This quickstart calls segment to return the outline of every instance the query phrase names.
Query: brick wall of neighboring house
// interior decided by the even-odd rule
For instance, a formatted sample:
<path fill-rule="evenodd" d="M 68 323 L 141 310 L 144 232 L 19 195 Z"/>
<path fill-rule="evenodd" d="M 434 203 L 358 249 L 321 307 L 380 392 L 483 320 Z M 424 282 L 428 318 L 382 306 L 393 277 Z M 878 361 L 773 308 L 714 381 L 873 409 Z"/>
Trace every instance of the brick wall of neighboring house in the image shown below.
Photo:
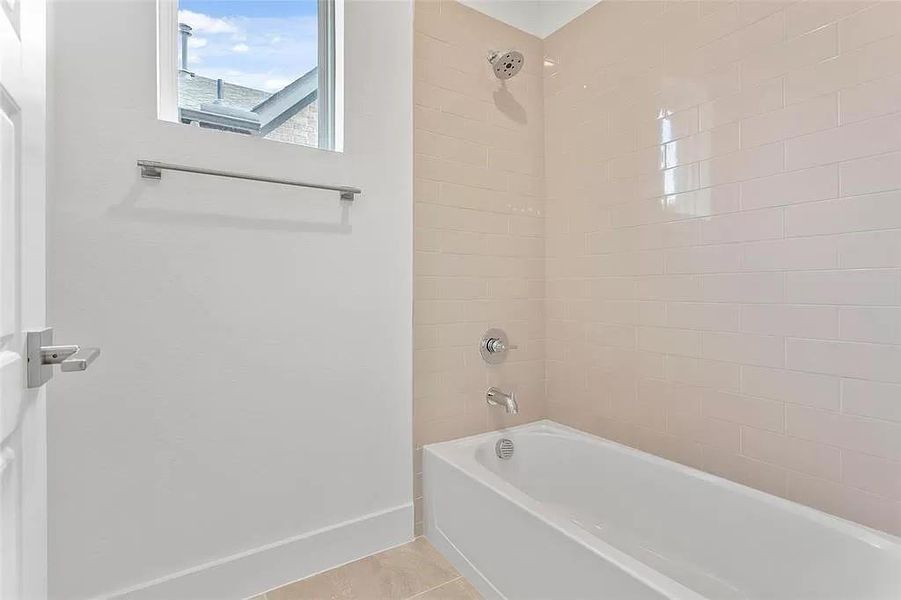
<path fill-rule="evenodd" d="M 311 146 L 318 146 L 318 102 L 314 101 L 280 126 L 264 137 L 268 139 Z M 184 108 L 199 109 L 201 104 L 211 102 L 216 99 L 216 79 L 199 76 L 183 76 L 179 77 L 179 106 Z M 271 96 L 271 93 L 230 83 L 224 81 L 223 90 L 224 101 L 226 105 L 249 110 Z"/>

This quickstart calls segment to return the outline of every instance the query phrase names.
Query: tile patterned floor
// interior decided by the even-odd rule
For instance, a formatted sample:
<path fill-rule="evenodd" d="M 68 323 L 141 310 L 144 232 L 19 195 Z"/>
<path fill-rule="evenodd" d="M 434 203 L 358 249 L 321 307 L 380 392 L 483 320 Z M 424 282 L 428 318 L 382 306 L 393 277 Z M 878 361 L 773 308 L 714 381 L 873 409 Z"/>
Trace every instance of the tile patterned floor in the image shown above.
<path fill-rule="evenodd" d="M 409 543 L 279 588 L 258 596 L 250 600 L 410 600 L 481 600 L 481 596 L 422 536 Z"/>

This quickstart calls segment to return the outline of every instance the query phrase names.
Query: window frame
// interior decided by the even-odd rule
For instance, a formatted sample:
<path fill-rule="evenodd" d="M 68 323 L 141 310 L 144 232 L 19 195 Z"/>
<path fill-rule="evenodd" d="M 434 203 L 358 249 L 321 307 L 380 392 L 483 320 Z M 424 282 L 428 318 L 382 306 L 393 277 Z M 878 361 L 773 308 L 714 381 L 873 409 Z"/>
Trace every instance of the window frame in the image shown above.
<path fill-rule="evenodd" d="M 318 0 L 318 33 L 317 37 L 318 55 L 318 80 L 317 98 L 319 149 L 335 150 L 335 99 L 336 25 L 336 0 Z"/>
<path fill-rule="evenodd" d="M 343 91 L 341 83 L 343 74 L 343 0 L 317 0 L 318 30 L 317 40 L 318 52 L 317 60 L 318 74 L 317 92 L 318 130 L 318 145 L 292 144 L 304 147 L 337 152 L 343 151 Z M 157 119 L 171 122 L 180 123 L 179 113 L 178 80 L 179 66 L 178 62 L 180 38 L 178 31 L 178 0 L 157 0 Z"/>

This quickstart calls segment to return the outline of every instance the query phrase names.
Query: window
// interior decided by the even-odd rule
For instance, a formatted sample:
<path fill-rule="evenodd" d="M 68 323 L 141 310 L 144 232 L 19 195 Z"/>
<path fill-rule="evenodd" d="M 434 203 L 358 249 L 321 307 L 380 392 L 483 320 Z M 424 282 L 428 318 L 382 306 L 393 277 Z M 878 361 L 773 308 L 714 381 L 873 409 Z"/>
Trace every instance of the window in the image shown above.
<path fill-rule="evenodd" d="M 341 45 L 337 43 L 341 16 L 341 0 L 159 0 L 159 118 L 199 127 L 340 151 L 340 90 L 337 86 Z"/>

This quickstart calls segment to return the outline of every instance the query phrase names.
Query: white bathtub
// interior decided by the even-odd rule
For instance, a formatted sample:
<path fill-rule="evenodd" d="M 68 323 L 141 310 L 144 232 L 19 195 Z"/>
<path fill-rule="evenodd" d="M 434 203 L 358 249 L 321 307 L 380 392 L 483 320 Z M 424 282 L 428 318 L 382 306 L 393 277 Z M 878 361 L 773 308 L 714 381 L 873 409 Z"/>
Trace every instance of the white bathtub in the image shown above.
<path fill-rule="evenodd" d="M 487 598 L 540 599 L 599 598 L 625 600 L 649 598 L 823 600 L 901 599 L 901 540 L 776 497 L 546 420 L 542 422 L 425 447 L 424 457 L 425 535 Z M 496 456 L 495 445 L 500 438 L 510 438 L 516 446 L 512 459 L 502 461 Z"/>

